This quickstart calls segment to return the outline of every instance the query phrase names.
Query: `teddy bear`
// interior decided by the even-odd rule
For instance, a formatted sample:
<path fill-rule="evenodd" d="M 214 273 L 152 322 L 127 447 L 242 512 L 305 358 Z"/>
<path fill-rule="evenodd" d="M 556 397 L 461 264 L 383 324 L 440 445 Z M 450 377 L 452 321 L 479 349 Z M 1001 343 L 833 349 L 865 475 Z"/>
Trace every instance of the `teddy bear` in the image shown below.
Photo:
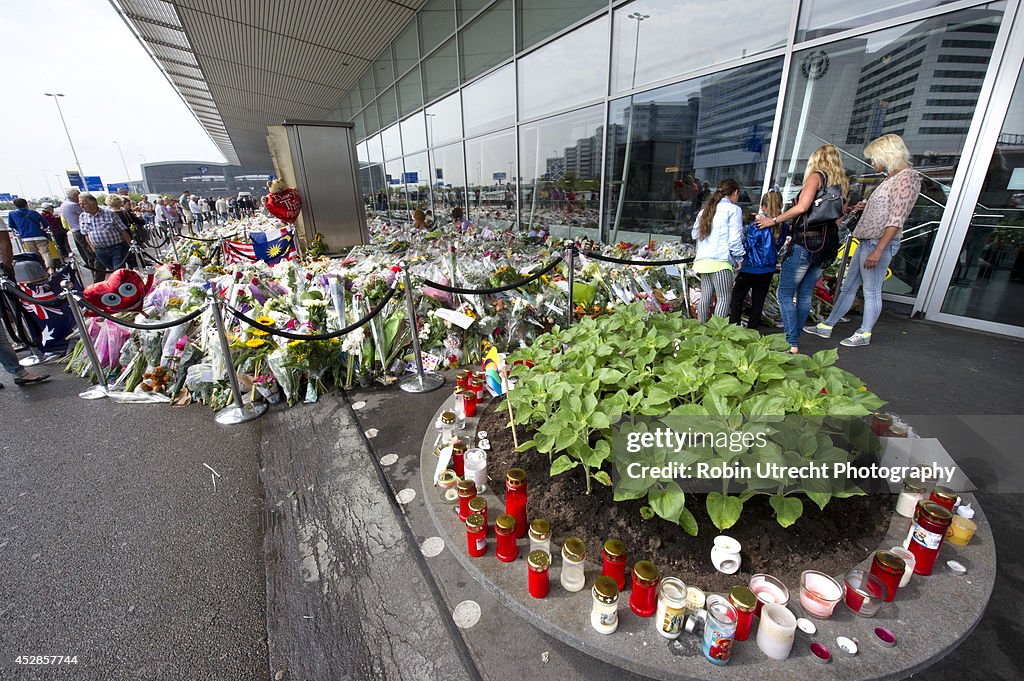
<path fill-rule="evenodd" d="M 163 365 L 158 365 L 149 372 L 143 374 L 143 381 L 139 387 L 144 392 L 158 392 L 162 393 L 171 380 L 171 376 Z"/>
<path fill-rule="evenodd" d="M 267 182 L 268 194 L 264 200 L 265 207 L 270 214 L 287 224 L 293 224 L 299 215 L 301 208 L 301 198 L 296 189 L 287 187 L 283 180 L 278 178 Z"/>

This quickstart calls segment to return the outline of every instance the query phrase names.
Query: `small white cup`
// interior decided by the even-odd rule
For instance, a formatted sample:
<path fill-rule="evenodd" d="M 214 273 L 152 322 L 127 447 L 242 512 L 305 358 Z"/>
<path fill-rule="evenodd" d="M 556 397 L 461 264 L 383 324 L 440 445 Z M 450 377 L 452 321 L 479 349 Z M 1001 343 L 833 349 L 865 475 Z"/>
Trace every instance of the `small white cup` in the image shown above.
<path fill-rule="evenodd" d="M 718 546 L 714 546 L 711 551 L 711 560 L 716 570 L 724 574 L 734 574 L 739 571 L 741 560 L 740 553 L 728 551 Z"/>

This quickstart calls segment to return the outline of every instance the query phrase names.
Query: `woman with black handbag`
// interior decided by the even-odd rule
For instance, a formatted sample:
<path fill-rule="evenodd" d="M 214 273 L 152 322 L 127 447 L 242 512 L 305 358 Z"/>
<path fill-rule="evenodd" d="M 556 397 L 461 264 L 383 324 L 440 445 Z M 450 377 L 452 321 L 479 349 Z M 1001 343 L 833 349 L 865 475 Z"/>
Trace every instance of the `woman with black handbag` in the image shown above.
<path fill-rule="evenodd" d="M 806 165 L 804 183 L 795 205 L 773 218 L 766 216 L 758 217 L 758 227 L 769 227 L 791 220 L 793 225 L 791 251 L 782 264 L 777 296 L 786 336 L 792 354 L 798 353 L 799 337 L 808 317 L 815 285 L 825 265 L 836 257 L 840 245 L 836 220 L 843 214 L 845 197 L 849 189 L 848 179 L 837 148 L 831 144 L 821 146 L 812 153 Z"/>

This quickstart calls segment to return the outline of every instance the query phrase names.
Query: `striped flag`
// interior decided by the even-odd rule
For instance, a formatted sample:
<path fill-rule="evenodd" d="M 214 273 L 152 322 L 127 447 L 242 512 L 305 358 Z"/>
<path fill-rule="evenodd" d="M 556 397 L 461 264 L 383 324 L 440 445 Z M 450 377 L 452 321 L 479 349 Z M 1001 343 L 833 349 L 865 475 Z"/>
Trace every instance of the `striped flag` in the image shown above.
<path fill-rule="evenodd" d="M 252 232 L 249 236 L 252 243 L 245 243 L 234 241 L 224 241 L 224 262 L 229 264 L 262 260 L 268 264 L 273 265 L 284 259 L 291 259 L 295 257 L 294 232 L 288 229 L 277 229 L 264 232 Z"/>

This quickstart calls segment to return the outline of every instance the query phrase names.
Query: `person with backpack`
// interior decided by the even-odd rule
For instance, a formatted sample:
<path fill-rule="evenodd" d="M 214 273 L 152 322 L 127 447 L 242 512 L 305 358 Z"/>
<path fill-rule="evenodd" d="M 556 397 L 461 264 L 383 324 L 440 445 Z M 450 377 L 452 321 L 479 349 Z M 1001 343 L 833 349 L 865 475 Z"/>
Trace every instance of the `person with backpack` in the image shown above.
<path fill-rule="evenodd" d="M 836 221 L 843 211 L 845 199 L 849 191 L 848 179 L 838 150 L 833 144 L 819 146 L 810 156 L 805 169 L 803 186 L 793 206 L 774 217 L 766 216 L 757 218 L 758 227 L 772 227 L 792 220 L 792 251 L 782 264 L 777 295 L 790 354 L 799 354 L 799 337 L 809 315 L 814 288 L 825 265 L 835 259 L 840 246 Z"/>
<path fill-rule="evenodd" d="M 27 251 L 39 254 L 43 259 L 48 270 L 52 273 L 54 268 L 54 258 L 50 251 L 49 224 L 37 211 L 29 209 L 27 201 L 21 197 L 14 199 L 15 209 L 8 214 L 8 223 L 10 230 L 16 233 Z"/>
<path fill-rule="evenodd" d="M 756 330 L 761 324 L 763 307 L 777 268 L 778 253 L 788 235 L 788 225 L 784 223 L 776 223 L 769 227 L 760 227 L 752 220 L 746 229 L 745 244 L 746 256 L 736 278 L 732 294 L 730 323 L 740 324 L 743 305 L 749 291 L 751 298 L 751 304 L 747 327 Z M 782 213 L 782 193 L 770 191 L 761 198 L 759 217 L 775 218 Z"/>
<path fill-rule="evenodd" d="M 698 309 L 698 320 L 703 323 L 708 321 L 711 315 L 712 297 L 715 297 L 714 316 L 728 317 L 734 280 L 734 273 L 742 264 L 744 256 L 742 210 L 737 204 L 742 189 L 735 179 L 729 178 L 721 182 L 698 214 L 692 229 L 692 237 L 697 241 L 696 254 L 693 268 L 700 276 L 700 299 Z"/>

